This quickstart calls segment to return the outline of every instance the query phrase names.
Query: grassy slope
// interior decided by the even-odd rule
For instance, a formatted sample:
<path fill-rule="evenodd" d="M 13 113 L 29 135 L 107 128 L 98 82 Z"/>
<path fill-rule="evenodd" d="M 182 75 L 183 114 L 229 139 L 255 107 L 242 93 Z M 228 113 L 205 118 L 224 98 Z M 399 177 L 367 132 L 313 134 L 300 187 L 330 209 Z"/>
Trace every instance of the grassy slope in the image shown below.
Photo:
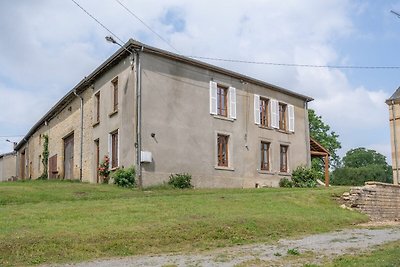
<path fill-rule="evenodd" d="M 343 192 L 345 188 L 317 189 L 250 189 L 167 191 L 140 192 L 135 190 L 122 189 L 107 185 L 94 185 L 64 182 L 34 181 L 36 182 L 0 183 L 0 265 L 13 265 L 76 261 L 104 257 L 151 253 L 201 250 L 239 244 L 274 241 L 280 238 L 333 230 L 366 220 L 366 216 L 339 208 L 331 196 Z"/>

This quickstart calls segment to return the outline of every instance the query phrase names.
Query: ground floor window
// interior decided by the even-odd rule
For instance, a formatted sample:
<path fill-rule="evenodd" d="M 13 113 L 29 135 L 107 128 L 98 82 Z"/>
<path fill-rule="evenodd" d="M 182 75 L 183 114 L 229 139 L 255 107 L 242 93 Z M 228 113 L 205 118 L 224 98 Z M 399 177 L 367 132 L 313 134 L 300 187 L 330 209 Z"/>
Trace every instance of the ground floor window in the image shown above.
<path fill-rule="evenodd" d="M 284 145 L 281 145 L 280 148 L 280 172 L 287 172 L 288 170 L 288 146 Z"/>
<path fill-rule="evenodd" d="M 119 136 L 118 131 L 119 130 L 115 131 L 110 134 L 111 144 L 110 149 L 111 147 L 111 168 L 115 168 L 118 167 L 119 163 Z"/>
<path fill-rule="evenodd" d="M 217 137 L 217 150 L 218 166 L 228 167 L 228 145 L 229 137 L 228 135 L 218 134 Z"/>
<path fill-rule="evenodd" d="M 270 143 L 268 142 L 261 141 L 261 170 L 264 170 L 269 171 L 270 169 L 270 164 L 269 155 Z"/>

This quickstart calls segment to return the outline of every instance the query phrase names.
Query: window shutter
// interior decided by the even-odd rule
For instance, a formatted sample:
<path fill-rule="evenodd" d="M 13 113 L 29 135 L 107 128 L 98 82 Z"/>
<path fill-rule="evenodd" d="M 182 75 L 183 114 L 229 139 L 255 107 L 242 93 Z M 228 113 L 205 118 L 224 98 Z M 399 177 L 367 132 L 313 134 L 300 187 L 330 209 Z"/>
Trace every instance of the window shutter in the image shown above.
<path fill-rule="evenodd" d="M 254 116 L 255 124 L 259 125 L 260 123 L 260 96 L 255 94 L 254 97 Z"/>
<path fill-rule="evenodd" d="M 212 81 L 210 81 L 210 113 L 216 115 L 217 113 L 217 83 Z"/>
<path fill-rule="evenodd" d="M 112 162 L 112 135 L 110 134 L 108 134 L 108 151 L 109 161 L 110 165 L 109 163 L 109 168 L 111 168 Z"/>
<path fill-rule="evenodd" d="M 229 108 L 230 114 L 230 118 L 235 119 L 236 119 L 236 88 L 232 87 L 229 87 L 229 100 L 230 104 Z"/>
<path fill-rule="evenodd" d="M 294 106 L 292 105 L 288 105 L 288 119 L 289 125 L 288 123 L 289 129 L 290 132 L 294 132 L 294 125 L 295 121 L 294 114 Z"/>
<path fill-rule="evenodd" d="M 280 127 L 279 126 L 279 111 L 278 113 L 279 108 L 279 104 L 277 100 L 272 99 L 270 100 L 271 104 L 271 113 L 270 111 L 271 117 L 271 127 L 276 128 Z"/>

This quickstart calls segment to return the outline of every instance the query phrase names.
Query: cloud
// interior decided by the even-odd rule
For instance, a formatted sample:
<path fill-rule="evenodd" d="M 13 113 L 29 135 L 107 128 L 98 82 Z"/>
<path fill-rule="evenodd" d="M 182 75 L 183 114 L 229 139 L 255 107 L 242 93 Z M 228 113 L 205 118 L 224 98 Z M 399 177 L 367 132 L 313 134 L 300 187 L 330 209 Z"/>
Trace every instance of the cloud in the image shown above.
<path fill-rule="evenodd" d="M 351 63 L 351 56 L 341 54 L 337 46 L 338 41 L 362 35 L 354 24 L 352 15 L 362 16 L 368 8 L 368 4 L 334 0 L 280 1 L 265 0 L 233 1 L 195 1 L 173 0 L 165 1 L 151 0 L 138 3 L 120 0 L 130 9 L 167 40 L 183 54 L 254 61 L 326 65 Z M 7 115 L 1 119 L 0 133 L 10 128 L 29 129 L 44 112 L 77 83 L 118 48 L 104 41 L 104 36 L 110 34 L 70 1 L 58 1 L 42 0 L 34 1 L 0 2 L 0 30 L 5 37 L 0 44 L 0 49 L 7 52 L 0 55 L 0 93 L 6 95 L 9 101 L 0 102 Z M 384 150 L 388 142 L 387 111 L 384 101 L 389 95 L 382 89 L 369 87 L 365 84 L 352 84 L 347 73 L 342 70 L 286 67 L 209 61 L 209 62 L 310 96 L 316 99 L 311 105 L 341 136 L 343 147 L 350 148 L 357 146 L 373 146 Z M 115 1 L 78 0 L 78 2 L 124 41 L 132 37 L 149 44 L 172 51 L 170 47 L 148 30 Z M 12 105 L 7 102 L 20 103 Z"/>

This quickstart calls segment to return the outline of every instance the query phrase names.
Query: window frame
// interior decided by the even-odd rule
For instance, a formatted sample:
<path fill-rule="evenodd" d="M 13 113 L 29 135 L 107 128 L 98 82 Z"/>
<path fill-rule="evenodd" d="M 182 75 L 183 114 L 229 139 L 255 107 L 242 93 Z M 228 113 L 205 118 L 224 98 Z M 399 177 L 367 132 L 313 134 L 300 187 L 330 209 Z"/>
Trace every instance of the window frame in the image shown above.
<path fill-rule="evenodd" d="M 283 173 L 288 173 L 289 168 L 288 165 L 288 155 L 289 147 L 290 146 L 281 144 L 280 147 L 280 172 Z M 284 152 L 283 150 L 284 148 Z"/>
<path fill-rule="evenodd" d="M 266 141 L 261 141 L 260 144 L 260 154 L 261 152 L 260 159 L 260 170 L 263 171 L 269 171 L 271 170 L 270 165 L 270 151 L 271 143 Z M 264 157 L 266 154 L 266 160 Z M 266 145 L 266 150 L 265 148 Z"/>
<path fill-rule="evenodd" d="M 118 168 L 119 166 L 119 142 L 120 138 L 119 134 L 119 130 L 116 130 L 110 133 L 110 158 L 111 156 L 110 164 L 110 168 L 113 169 Z"/>
<path fill-rule="evenodd" d="M 217 113 L 216 115 L 229 118 L 228 114 L 229 110 L 228 109 L 228 98 L 229 88 L 218 83 L 217 84 Z M 223 103 L 225 107 L 225 109 L 222 109 L 221 104 Z M 223 94 L 220 93 L 223 92 Z M 225 114 L 222 113 L 225 112 Z"/>
<path fill-rule="evenodd" d="M 269 111 L 270 99 L 260 96 L 259 99 L 259 106 L 260 118 L 259 125 L 263 127 L 269 127 Z"/>
<path fill-rule="evenodd" d="M 217 133 L 217 166 L 220 167 L 229 167 L 229 142 L 230 136 L 226 134 L 221 133 Z M 223 140 L 225 142 L 219 142 Z"/>
<path fill-rule="evenodd" d="M 94 96 L 95 96 L 95 109 L 96 115 L 94 124 L 95 123 L 99 123 L 100 121 L 100 117 L 101 103 L 100 105 L 101 98 L 100 91 L 99 91 L 97 92 L 96 92 Z"/>
<path fill-rule="evenodd" d="M 112 90 L 113 102 L 112 112 L 116 112 L 118 111 L 119 99 L 118 100 L 119 94 L 119 88 L 118 76 L 111 81 L 112 86 Z"/>
<path fill-rule="evenodd" d="M 288 124 L 287 120 L 288 120 L 287 116 L 287 112 L 288 106 L 287 104 L 282 102 L 278 102 L 278 108 L 279 120 L 278 124 L 279 128 L 278 129 L 280 130 L 287 131 Z"/>

